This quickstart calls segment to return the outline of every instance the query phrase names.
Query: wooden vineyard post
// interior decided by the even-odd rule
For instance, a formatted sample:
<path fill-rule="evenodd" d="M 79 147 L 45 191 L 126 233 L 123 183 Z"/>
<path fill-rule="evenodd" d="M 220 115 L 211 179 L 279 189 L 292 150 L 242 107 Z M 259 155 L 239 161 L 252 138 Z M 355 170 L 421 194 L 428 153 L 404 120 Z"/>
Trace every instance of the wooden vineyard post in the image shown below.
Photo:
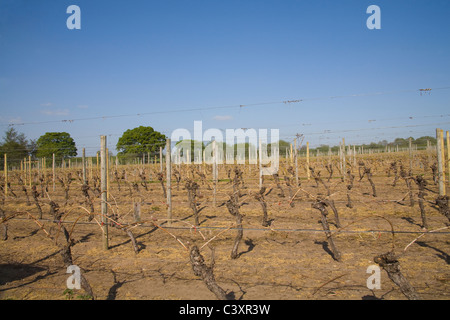
<path fill-rule="evenodd" d="M 27 185 L 28 183 L 28 162 L 26 156 L 23 161 L 24 163 L 24 185 Z"/>
<path fill-rule="evenodd" d="M 100 152 L 101 168 L 101 210 L 102 218 L 103 240 L 103 249 L 107 251 L 109 246 L 108 243 L 108 232 L 107 209 L 107 156 L 106 140 L 106 136 L 102 135 L 101 138 L 101 148 Z"/>
<path fill-rule="evenodd" d="M 164 148 L 160 147 L 160 172 L 163 172 L 163 149 Z"/>
<path fill-rule="evenodd" d="M 5 198 L 7 197 L 8 187 L 8 172 L 7 159 L 7 155 L 5 152 L 4 157 L 4 170 L 5 182 L 5 186 L 4 190 L 5 194 Z"/>
<path fill-rule="evenodd" d="M 213 207 L 216 207 L 216 203 L 217 183 L 217 145 L 215 140 L 212 141 L 213 161 L 213 168 L 212 172 L 213 176 Z"/>
<path fill-rule="evenodd" d="M 446 131 L 447 150 L 447 162 L 448 180 L 450 186 L 450 136 L 449 131 Z"/>
<path fill-rule="evenodd" d="M 446 194 L 445 187 L 444 179 L 443 166 L 442 156 L 444 152 L 442 148 L 443 143 L 441 143 L 443 139 L 443 130 L 438 128 L 437 127 L 436 132 L 437 146 L 436 144 L 437 151 L 438 171 L 438 176 L 439 194 L 440 196 L 444 196 Z"/>
<path fill-rule="evenodd" d="M 89 157 L 89 177 L 91 181 L 93 178 L 93 162 L 92 157 Z"/>
<path fill-rule="evenodd" d="M 342 161 L 342 142 L 339 142 L 339 147 L 338 151 L 339 157 L 339 169 L 342 175 L 343 170 Z"/>
<path fill-rule="evenodd" d="M 328 156 L 327 165 L 330 166 L 332 162 L 331 161 L 331 148 L 329 145 L 328 150 Z"/>
<path fill-rule="evenodd" d="M 300 186 L 299 185 L 298 174 L 298 157 L 297 142 L 297 138 L 295 139 L 294 148 L 294 157 L 295 171 L 295 175 L 296 187 Z"/>
<path fill-rule="evenodd" d="M 31 190 L 32 179 L 31 164 L 31 155 L 29 155 L 29 165 L 28 163 L 29 169 L 29 186 Z"/>
<path fill-rule="evenodd" d="M 343 178 L 344 183 L 346 180 L 346 151 L 345 142 L 345 138 L 342 138 L 342 158 L 343 164 L 342 169 L 343 167 L 343 174 L 342 172 Z"/>
<path fill-rule="evenodd" d="M 430 140 L 427 139 L 427 150 L 426 148 L 427 154 L 427 158 L 429 163 L 432 163 L 432 149 Z M 424 168 L 424 172 L 426 170 L 425 166 Z"/>
<path fill-rule="evenodd" d="M 412 160 L 413 162 L 412 155 L 412 139 L 410 136 L 409 141 L 409 155 L 410 167 L 410 171 L 412 171 Z"/>
<path fill-rule="evenodd" d="M 23 168 L 22 172 L 24 179 L 24 184 L 26 187 L 27 183 L 27 176 L 26 172 L 27 174 L 26 165 L 26 158 L 25 158 L 21 161 L 22 165 L 22 170 Z"/>
<path fill-rule="evenodd" d="M 167 139 L 166 142 L 166 176 L 167 176 L 166 180 L 167 190 L 166 194 L 167 198 L 167 213 L 168 225 L 171 226 L 172 222 L 172 204 L 171 193 L 172 195 L 171 180 L 172 171 L 171 168 L 171 139 Z"/>
<path fill-rule="evenodd" d="M 87 181 L 86 176 L 86 163 L 85 152 L 85 148 L 83 148 L 82 151 L 82 174 L 83 184 L 86 184 Z"/>
<path fill-rule="evenodd" d="M 55 174 L 55 155 L 53 152 L 52 157 L 52 178 L 53 192 L 55 192 L 55 177 L 56 179 Z"/>
<path fill-rule="evenodd" d="M 259 146 L 259 150 L 258 154 L 259 162 L 259 189 L 261 189 L 263 184 L 262 165 L 262 144 L 261 139 L 260 137 L 258 142 Z"/>
<path fill-rule="evenodd" d="M 307 178 L 309 182 L 310 179 L 310 171 L 309 166 L 310 168 L 309 150 L 309 142 L 307 142 L 306 145 L 306 164 Z"/>
<path fill-rule="evenodd" d="M 205 149 L 203 149 L 202 154 L 202 173 L 206 173 L 206 156 Z"/>
<path fill-rule="evenodd" d="M 446 169 L 445 160 L 445 151 L 444 136 L 444 132 L 441 128 L 440 131 L 440 139 L 441 147 L 442 169 L 443 180 L 444 186 L 444 191 L 445 189 L 445 179 L 446 181 L 445 174 Z"/>
<path fill-rule="evenodd" d="M 290 147 L 290 156 L 289 154 L 290 158 L 290 163 L 292 166 L 293 162 L 293 146 L 291 142 Z"/>
<path fill-rule="evenodd" d="M 186 156 L 187 168 L 189 170 L 188 168 L 190 168 L 191 162 L 191 151 L 190 148 L 188 152 L 186 152 Z"/>
<path fill-rule="evenodd" d="M 110 149 L 106 148 L 106 190 L 107 200 L 109 200 L 109 189 L 110 191 L 109 184 L 109 161 L 109 150 Z"/>

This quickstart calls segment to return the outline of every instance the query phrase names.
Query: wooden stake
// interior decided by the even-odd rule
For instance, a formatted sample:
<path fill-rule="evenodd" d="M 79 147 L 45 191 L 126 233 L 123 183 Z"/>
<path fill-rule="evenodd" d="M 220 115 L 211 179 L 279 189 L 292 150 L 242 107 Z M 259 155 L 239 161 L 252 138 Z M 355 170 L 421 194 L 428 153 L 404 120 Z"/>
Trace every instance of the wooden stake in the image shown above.
<path fill-rule="evenodd" d="M 4 187 L 5 194 L 5 198 L 7 197 L 8 187 L 8 172 L 7 159 L 7 155 L 5 152 L 4 157 L 4 168 L 5 184 L 5 189 Z"/>
<path fill-rule="evenodd" d="M 259 189 L 263 188 L 262 187 L 263 182 L 262 177 L 262 145 L 260 137 L 259 140 L 259 152 L 258 156 L 259 160 Z"/>
<path fill-rule="evenodd" d="M 55 192 L 55 177 L 56 179 L 55 170 L 55 155 L 53 152 L 52 157 L 52 180 L 53 188 L 53 192 Z"/>
<path fill-rule="evenodd" d="M 108 213 L 107 206 L 107 155 L 106 140 L 106 136 L 102 135 L 101 138 L 101 151 L 100 149 L 101 157 L 101 210 L 102 218 L 103 240 L 103 249 L 107 251 L 109 247 L 108 242 L 108 228 L 107 211 Z"/>
<path fill-rule="evenodd" d="M 442 148 L 443 142 L 442 144 L 443 136 L 443 130 L 438 128 L 436 129 L 437 147 L 437 151 L 438 171 L 439 193 L 440 196 L 445 196 L 446 193 L 445 188 L 444 177 L 443 168 L 442 153 L 443 155 L 444 151 Z"/>
<path fill-rule="evenodd" d="M 31 155 L 29 155 L 29 185 L 31 191 L 32 178 L 31 167 Z"/>
<path fill-rule="evenodd" d="M 167 211 L 168 225 L 171 226 L 172 222 L 172 201 L 171 196 L 172 192 L 171 185 L 171 177 L 172 173 L 171 166 L 171 139 L 167 139 L 166 142 L 166 177 L 167 193 L 166 191 L 167 199 Z"/>
<path fill-rule="evenodd" d="M 310 180 L 310 171 L 309 166 L 310 168 L 309 150 L 309 142 L 307 142 L 306 145 L 307 150 L 306 151 L 306 167 L 307 175 L 307 179 Z"/>
<path fill-rule="evenodd" d="M 217 184 L 217 145 L 215 140 L 212 141 L 213 157 L 213 173 L 212 171 L 213 177 L 213 207 L 216 207 L 216 202 Z"/>
<path fill-rule="evenodd" d="M 450 138 L 449 131 L 446 131 L 447 150 L 447 164 L 448 178 L 448 182 L 450 182 Z"/>
<path fill-rule="evenodd" d="M 293 146 L 294 145 L 290 144 L 290 162 L 292 166 L 293 163 Z"/>
<path fill-rule="evenodd" d="M 85 152 L 85 148 L 83 148 L 82 151 L 82 172 L 83 184 L 86 184 L 87 183 L 86 174 L 86 165 Z"/>
<path fill-rule="evenodd" d="M 442 153 L 441 152 L 442 164 L 442 169 L 443 181 L 445 187 L 445 173 L 446 169 L 445 160 L 445 153 L 444 136 L 444 132 L 441 128 L 440 136 L 440 140 Z"/>
<path fill-rule="evenodd" d="M 296 187 L 300 186 L 299 185 L 298 170 L 298 158 L 297 141 L 297 137 L 295 140 L 294 147 L 295 145 L 294 152 L 294 159 L 295 171 L 295 175 Z"/>
<path fill-rule="evenodd" d="M 343 180 L 345 183 L 346 179 L 346 155 L 345 138 L 342 138 L 342 152 L 343 170 L 342 174 L 343 176 Z"/>
<path fill-rule="evenodd" d="M 89 177 L 91 181 L 93 178 L 93 164 L 92 157 L 89 157 Z"/>
<path fill-rule="evenodd" d="M 107 147 L 106 150 L 106 183 L 107 189 L 106 187 L 107 193 L 107 200 L 109 200 L 109 151 Z"/>
<path fill-rule="evenodd" d="M 413 161 L 412 157 L 413 159 L 412 154 L 412 140 L 410 136 L 409 141 L 409 150 L 410 166 L 410 171 L 412 171 L 412 162 Z"/>
<path fill-rule="evenodd" d="M 160 147 L 160 172 L 163 172 L 163 149 L 164 148 Z"/>

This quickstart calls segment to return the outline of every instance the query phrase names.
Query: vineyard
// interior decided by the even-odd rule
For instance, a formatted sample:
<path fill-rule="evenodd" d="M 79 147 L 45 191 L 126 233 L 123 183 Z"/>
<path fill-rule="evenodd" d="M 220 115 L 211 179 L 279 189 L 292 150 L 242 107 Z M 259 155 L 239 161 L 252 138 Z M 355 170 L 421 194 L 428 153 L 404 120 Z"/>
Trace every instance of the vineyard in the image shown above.
<path fill-rule="evenodd" d="M 168 186 L 166 168 L 157 163 L 131 164 L 110 164 L 108 171 L 107 217 L 102 216 L 101 169 L 93 165 L 83 174 L 80 167 L 57 168 L 54 176 L 51 168 L 33 168 L 28 172 L 19 169 L 8 171 L 8 185 L 2 184 L 0 210 L 0 299 L 234 299 L 238 300 L 267 299 L 449 299 L 450 288 L 449 229 L 450 215 L 447 196 L 439 196 L 436 151 L 418 150 L 412 154 L 403 151 L 356 155 L 343 161 L 337 155 L 319 155 L 307 160 L 301 156 L 296 164 L 289 158 L 281 159 L 278 174 L 260 177 L 258 165 L 218 165 L 215 180 L 212 166 L 207 164 L 171 164 L 172 178 Z M 81 290 L 67 290 L 67 268 L 70 264 L 81 268 Z M 368 289 L 368 266 L 377 265 L 381 270 L 381 288 Z M 171 198 L 171 215 L 168 217 L 168 190 Z M 104 247 L 106 235 L 108 247 Z"/>

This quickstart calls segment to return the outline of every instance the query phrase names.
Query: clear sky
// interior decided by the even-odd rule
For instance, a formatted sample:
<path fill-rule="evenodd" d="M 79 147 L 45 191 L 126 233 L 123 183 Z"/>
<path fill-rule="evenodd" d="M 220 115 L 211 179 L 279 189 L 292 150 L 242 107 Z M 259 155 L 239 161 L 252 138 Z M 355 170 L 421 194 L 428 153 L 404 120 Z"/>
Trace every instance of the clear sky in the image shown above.
<path fill-rule="evenodd" d="M 280 129 L 280 138 L 291 142 L 297 132 L 313 145 L 336 144 L 344 137 L 349 145 L 386 140 L 391 141 L 396 137 L 435 135 L 435 127 L 450 130 L 450 0 L 340 0 L 309 0 L 134 0 L 130 1 L 80 0 L 0 0 L 0 131 L 4 132 L 11 125 L 31 139 L 36 139 L 45 132 L 64 131 L 71 134 L 79 149 L 85 147 L 88 154 L 98 151 L 102 134 L 108 135 L 108 145 L 113 152 L 117 140 L 125 130 L 141 125 L 149 126 L 169 136 L 176 128 L 185 128 L 193 132 L 194 120 L 203 120 L 203 129 L 266 128 Z M 70 15 L 66 11 L 71 4 L 81 8 L 81 30 L 68 30 L 66 22 Z M 381 9 L 381 29 L 367 29 L 366 22 L 371 15 L 366 13 L 367 7 L 374 4 Z M 429 93 L 421 94 L 419 89 L 433 88 Z M 282 102 L 301 99 L 297 104 Z"/>

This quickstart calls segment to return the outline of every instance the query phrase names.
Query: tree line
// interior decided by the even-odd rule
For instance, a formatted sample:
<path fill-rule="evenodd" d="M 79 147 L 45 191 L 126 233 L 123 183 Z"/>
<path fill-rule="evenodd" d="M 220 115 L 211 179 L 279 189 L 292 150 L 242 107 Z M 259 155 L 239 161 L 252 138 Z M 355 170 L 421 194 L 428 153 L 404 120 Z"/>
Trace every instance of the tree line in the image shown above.
<path fill-rule="evenodd" d="M 35 140 L 28 140 L 23 133 L 19 133 L 15 128 L 11 127 L 5 131 L 2 143 L 0 141 L 0 159 L 3 168 L 4 154 L 7 154 L 9 164 L 15 165 L 25 158 L 46 158 L 51 159 L 55 153 L 56 162 L 64 159 L 68 159 L 78 156 L 78 151 L 74 139 L 66 132 L 47 132 Z M 133 129 L 126 130 L 119 139 L 116 145 L 118 152 L 117 156 L 123 159 L 134 157 L 151 156 L 149 157 L 159 156 L 160 148 L 164 149 L 167 137 L 149 126 L 140 126 Z M 356 145 L 356 148 L 363 147 L 364 149 L 383 150 L 387 147 L 392 147 L 407 148 L 411 139 L 411 143 L 419 148 L 424 148 L 429 145 L 436 145 L 436 138 L 429 136 L 423 136 L 416 139 L 413 138 L 397 138 L 391 142 L 384 140 L 375 143 Z M 291 144 L 285 140 L 280 140 L 278 146 L 281 158 L 289 155 Z M 339 150 L 339 146 L 322 145 L 318 147 L 310 150 L 310 152 L 315 152 L 319 151 L 323 154 L 329 151 L 336 152 Z M 234 156 L 240 146 L 244 148 L 247 160 L 251 145 L 245 142 L 242 146 L 238 144 L 234 145 Z M 218 147 L 226 151 L 226 143 L 219 142 Z M 202 150 L 204 150 L 208 144 L 201 142 Z M 300 151 L 306 150 L 306 146 L 301 146 Z M 189 144 L 194 145 L 194 140 L 191 140 Z M 270 154 L 270 143 L 267 150 Z M 191 159 L 194 160 L 194 154 L 191 154 Z M 180 145 L 181 141 L 175 144 Z M 191 150 L 195 150 L 192 146 Z"/>
<path fill-rule="evenodd" d="M 410 139 L 411 139 L 411 144 L 415 146 L 419 149 L 423 149 L 430 145 L 436 145 L 436 138 L 431 136 L 423 136 L 416 139 L 412 137 L 404 138 L 397 138 L 390 142 L 383 140 L 376 143 L 374 142 L 367 144 L 363 144 L 355 145 L 355 148 L 359 148 L 375 150 L 384 150 L 388 147 L 389 148 L 408 148 Z M 333 152 L 337 152 L 341 146 L 322 145 L 314 149 L 310 149 L 310 151 L 318 151 L 322 153 L 326 153 L 329 149 Z M 306 146 L 302 146 L 302 150 L 306 150 Z"/>

